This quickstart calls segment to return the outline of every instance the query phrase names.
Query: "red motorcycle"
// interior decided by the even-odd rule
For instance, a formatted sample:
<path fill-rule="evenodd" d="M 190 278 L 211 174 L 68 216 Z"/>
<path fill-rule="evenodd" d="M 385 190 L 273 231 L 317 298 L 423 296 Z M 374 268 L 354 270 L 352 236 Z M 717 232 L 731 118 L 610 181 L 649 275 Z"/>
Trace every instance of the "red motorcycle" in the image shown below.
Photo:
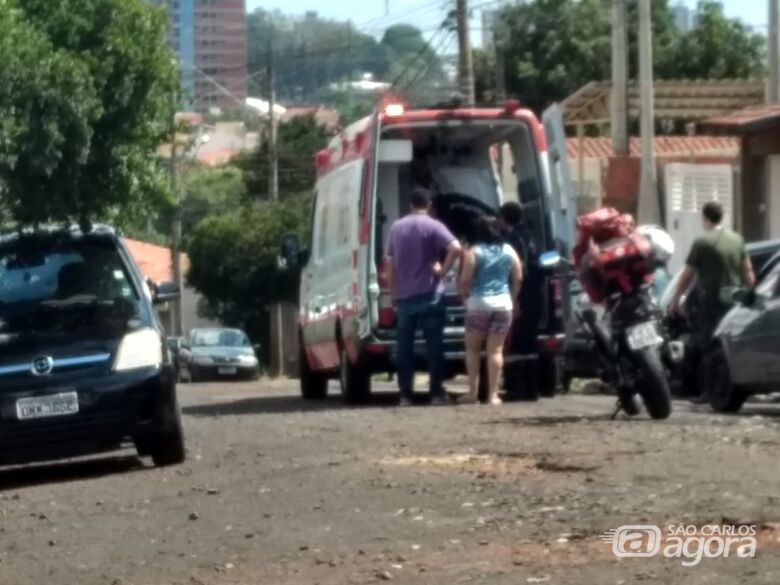
<path fill-rule="evenodd" d="M 593 309 L 584 309 L 576 315 L 591 336 L 592 349 L 601 363 L 601 379 L 615 389 L 619 398 L 618 408 L 633 416 L 639 413 L 637 396 L 641 397 L 650 416 L 655 419 L 665 419 L 671 415 L 671 392 L 662 356 L 665 340 L 662 322 L 663 316 L 652 291 L 653 275 L 653 243 L 636 231 L 632 218 L 608 207 L 578 218 L 578 242 L 574 250 L 574 269 L 592 303 L 603 305 L 605 314 L 600 318 Z"/>

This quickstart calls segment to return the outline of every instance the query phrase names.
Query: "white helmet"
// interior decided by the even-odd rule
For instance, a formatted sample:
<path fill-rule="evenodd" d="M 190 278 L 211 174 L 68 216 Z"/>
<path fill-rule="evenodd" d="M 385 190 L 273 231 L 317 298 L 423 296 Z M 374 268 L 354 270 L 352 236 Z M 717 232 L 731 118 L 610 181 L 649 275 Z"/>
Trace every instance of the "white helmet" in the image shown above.
<path fill-rule="evenodd" d="M 643 236 L 648 239 L 652 246 L 655 258 L 659 262 L 665 264 L 670 260 L 675 250 L 675 243 L 673 239 L 666 230 L 656 225 L 641 225 L 636 230 Z"/>

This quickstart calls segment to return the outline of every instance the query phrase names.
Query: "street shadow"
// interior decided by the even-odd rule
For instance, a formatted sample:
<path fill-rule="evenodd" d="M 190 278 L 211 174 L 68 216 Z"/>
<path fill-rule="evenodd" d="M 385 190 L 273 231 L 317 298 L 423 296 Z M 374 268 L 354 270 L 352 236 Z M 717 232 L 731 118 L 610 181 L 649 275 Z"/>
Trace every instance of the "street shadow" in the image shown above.
<path fill-rule="evenodd" d="M 541 416 L 513 417 L 486 421 L 482 424 L 491 425 L 502 425 L 506 424 L 517 425 L 528 427 L 551 427 L 563 425 L 575 425 L 590 422 L 611 422 L 611 413 L 586 415 L 559 415 Z M 624 417 L 619 416 L 617 420 L 623 420 Z"/>
<path fill-rule="evenodd" d="M 348 405 L 343 402 L 341 396 L 337 393 L 322 400 L 305 400 L 299 396 L 265 396 L 182 407 L 182 412 L 186 415 L 197 417 L 212 417 L 269 414 L 281 414 L 335 410 L 397 407 L 398 401 L 398 392 L 385 392 L 383 393 L 373 393 L 368 403 L 356 405 Z M 415 395 L 415 404 L 424 405 L 427 400 L 426 394 Z"/>
<path fill-rule="evenodd" d="M 108 476 L 142 471 L 151 468 L 144 465 L 140 457 L 128 455 L 124 456 L 40 464 L 0 469 L 0 492 L 41 485 L 96 479 Z"/>

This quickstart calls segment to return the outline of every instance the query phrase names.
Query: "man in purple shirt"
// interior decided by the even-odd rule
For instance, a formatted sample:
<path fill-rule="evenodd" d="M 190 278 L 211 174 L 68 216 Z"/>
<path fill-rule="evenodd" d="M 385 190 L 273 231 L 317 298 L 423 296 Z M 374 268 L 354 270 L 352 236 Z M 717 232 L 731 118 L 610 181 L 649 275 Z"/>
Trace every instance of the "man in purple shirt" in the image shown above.
<path fill-rule="evenodd" d="M 430 382 L 430 395 L 432 404 L 446 404 L 448 400 L 443 386 L 444 372 L 443 334 L 445 321 L 444 288 L 442 277 L 447 274 L 460 254 L 461 247 L 458 241 L 443 224 L 427 214 L 431 204 L 430 195 L 424 189 L 418 188 L 412 193 L 410 214 L 395 222 L 391 227 L 386 248 L 388 275 L 396 309 L 397 323 L 397 362 L 401 406 L 409 406 L 412 402 L 414 375 L 414 340 L 418 326 L 422 328 L 426 344 Z"/>

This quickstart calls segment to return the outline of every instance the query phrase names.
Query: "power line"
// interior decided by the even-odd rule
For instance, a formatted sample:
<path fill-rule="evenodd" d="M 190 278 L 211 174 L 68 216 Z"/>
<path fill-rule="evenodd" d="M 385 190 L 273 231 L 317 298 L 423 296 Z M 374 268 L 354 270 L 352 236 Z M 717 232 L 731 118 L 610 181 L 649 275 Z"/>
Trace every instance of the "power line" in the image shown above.
<path fill-rule="evenodd" d="M 430 51 L 432 42 L 440 33 L 446 29 L 448 22 L 445 20 L 431 38 L 425 43 L 407 66 L 391 83 L 391 87 L 396 87 L 398 83 L 423 55 L 426 51 Z"/>
<path fill-rule="evenodd" d="M 428 60 L 424 67 L 419 71 L 415 77 L 401 88 L 401 93 L 406 93 L 420 82 L 428 72 L 433 62 L 432 60 Z M 442 50 L 446 46 L 452 46 L 454 43 L 454 37 L 451 30 L 448 33 L 442 40 L 442 41 L 436 51 Z"/>

